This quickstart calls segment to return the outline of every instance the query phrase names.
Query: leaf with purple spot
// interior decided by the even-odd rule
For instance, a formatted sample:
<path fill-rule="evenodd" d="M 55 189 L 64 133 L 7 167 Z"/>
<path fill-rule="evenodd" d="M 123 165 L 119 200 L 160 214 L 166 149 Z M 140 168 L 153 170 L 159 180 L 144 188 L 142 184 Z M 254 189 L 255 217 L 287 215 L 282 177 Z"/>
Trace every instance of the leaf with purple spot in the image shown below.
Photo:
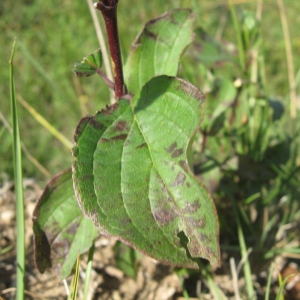
<path fill-rule="evenodd" d="M 164 76 L 159 76 L 152 79 L 129 101 L 124 99 L 91 117 L 83 118 L 77 128 L 74 140 L 76 144 L 73 150 L 75 160 L 73 164 L 73 177 L 76 194 L 81 207 L 86 216 L 90 217 L 103 234 L 114 237 L 163 263 L 178 266 L 194 268 L 198 267 L 194 257 L 208 259 L 212 265 L 217 266 L 220 260 L 218 240 L 219 236 L 217 213 L 213 202 L 206 189 L 193 174 L 189 167 L 189 162 L 187 158 L 188 148 L 193 137 L 200 124 L 202 116 L 200 105 L 205 100 L 202 92 L 191 84 L 179 78 Z M 181 243 L 180 234 L 184 234 L 188 241 L 186 246 Z"/>

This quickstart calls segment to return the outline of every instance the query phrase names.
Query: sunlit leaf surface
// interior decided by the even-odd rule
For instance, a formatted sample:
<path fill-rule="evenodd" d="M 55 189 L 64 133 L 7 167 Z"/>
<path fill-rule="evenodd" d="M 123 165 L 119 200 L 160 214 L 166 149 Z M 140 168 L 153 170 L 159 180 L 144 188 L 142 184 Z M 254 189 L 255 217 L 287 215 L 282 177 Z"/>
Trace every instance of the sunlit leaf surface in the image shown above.
<path fill-rule="evenodd" d="M 148 22 L 136 39 L 132 46 L 131 51 L 124 68 L 125 82 L 130 93 L 135 93 L 141 89 L 145 83 L 155 76 L 161 75 L 176 76 L 180 57 L 185 48 L 192 42 L 194 36 L 193 31 L 193 26 L 195 19 L 194 14 L 188 9 L 177 9 L 166 12 L 159 17 Z"/>
<path fill-rule="evenodd" d="M 77 197 L 85 214 L 93 220 L 103 234 L 114 237 L 164 263 L 179 266 L 198 268 L 193 258 L 201 257 L 209 260 L 212 265 L 219 265 L 218 224 L 215 206 L 206 189 L 195 177 L 189 168 L 187 153 L 188 146 L 195 132 L 199 127 L 202 116 L 200 106 L 205 98 L 199 89 L 184 80 L 166 76 L 160 76 L 150 80 L 131 101 L 123 99 L 92 117 L 83 118 L 78 125 L 74 139 L 76 144 L 73 150 L 75 160 L 73 166 L 73 178 Z M 187 245 L 182 242 L 182 237 L 186 237 Z"/>

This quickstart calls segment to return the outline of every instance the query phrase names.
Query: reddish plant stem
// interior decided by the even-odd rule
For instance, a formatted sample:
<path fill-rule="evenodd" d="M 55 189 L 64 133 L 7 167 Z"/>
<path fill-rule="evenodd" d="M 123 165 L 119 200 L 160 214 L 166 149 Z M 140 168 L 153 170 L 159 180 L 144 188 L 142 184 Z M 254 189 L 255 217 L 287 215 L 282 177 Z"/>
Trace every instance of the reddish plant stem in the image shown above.
<path fill-rule="evenodd" d="M 127 93 L 125 84 L 124 83 L 122 62 L 121 55 L 119 39 L 117 21 L 117 10 L 118 0 L 103 0 L 94 4 L 97 9 L 101 11 L 105 22 L 107 32 L 110 51 L 111 60 L 115 86 L 115 94 L 117 99 L 123 96 Z"/>

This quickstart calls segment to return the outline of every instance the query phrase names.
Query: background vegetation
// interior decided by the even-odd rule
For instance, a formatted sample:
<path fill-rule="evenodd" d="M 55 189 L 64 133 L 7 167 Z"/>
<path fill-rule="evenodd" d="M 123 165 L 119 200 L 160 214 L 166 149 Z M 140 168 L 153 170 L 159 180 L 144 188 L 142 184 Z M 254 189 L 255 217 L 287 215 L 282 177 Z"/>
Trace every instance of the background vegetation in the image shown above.
<path fill-rule="evenodd" d="M 71 140 L 75 127 L 80 117 L 87 112 L 92 114 L 109 102 L 108 90 L 99 78 L 85 78 L 78 80 L 71 71 L 75 62 L 98 47 L 98 43 L 93 24 L 86 1 L 54 1 L 24 0 L 17 3 L 5 0 L 0 3 L 1 54 L 3 64 L 0 73 L 0 82 L 1 112 L 7 119 L 9 115 L 9 87 L 8 72 L 5 66 L 10 54 L 13 38 L 17 36 L 16 67 L 16 89 L 19 94 L 54 126 Z M 121 0 L 119 6 L 120 36 L 124 58 L 128 53 L 130 45 L 146 21 L 159 15 L 167 10 L 178 7 L 192 7 L 197 14 L 197 23 L 213 36 L 217 34 L 228 41 L 235 43 L 236 37 L 226 1 L 199 1 L 195 0 L 175 1 L 137 1 Z M 271 95 L 283 101 L 284 105 L 288 110 L 288 83 L 284 40 L 277 3 L 273 0 L 264 2 L 261 27 L 265 61 L 267 85 Z M 19 108 L 22 139 L 30 152 L 52 175 L 71 164 L 69 149 L 65 148 L 32 118 L 26 110 Z M 285 0 L 285 5 L 294 56 L 294 70 L 299 71 L 300 58 L 297 54 L 300 50 L 299 29 L 300 19 L 297 1 Z M 1 170 L 12 175 L 11 160 L 11 136 L 0 121 L 0 144 Z M 238 13 L 249 11 L 255 13 L 257 1 L 234 1 Z M 24 162 L 25 176 L 32 176 L 44 180 L 44 176 L 25 157 Z M 288 111 L 285 115 L 287 128 L 289 123 Z"/>
<path fill-rule="evenodd" d="M 281 253 L 296 259 L 300 259 L 299 246 L 299 174 L 300 159 L 299 146 L 299 95 L 298 99 L 298 115 L 296 119 L 290 118 L 288 73 L 285 48 L 287 44 L 284 38 L 280 14 L 277 1 L 263 1 L 263 7 L 260 31 L 261 37 L 261 52 L 263 56 L 260 67 L 265 76 L 264 87 L 268 99 L 279 100 L 285 111 L 278 122 L 269 121 L 266 125 L 276 139 L 267 140 L 265 147 L 269 152 L 262 150 L 263 144 L 257 143 L 254 153 L 245 148 L 247 136 L 242 130 L 247 130 L 243 123 L 236 123 L 231 131 L 225 130 L 215 134 L 207 134 L 212 136 L 206 144 L 206 152 L 201 154 L 200 144 L 195 146 L 196 172 L 209 174 L 204 180 L 212 185 L 211 177 L 218 176 L 215 188 L 210 186 L 217 204 L 221 226 L 221 246 L 223 251 L 238 251 L 244 236 L 248 246 L 254 247 L 252 258 L 252 272 L 256 272 L 263 263 Z M 52 124 L 58 130 L 71 140 L 79 118 L 87 113 L 92 114 L 109 103 L 109 92 L 99 77 L 77 79 L 71 71 L 75 62 L 98 47 L 94 27 L 86 1 L 51 1 L 23 0 L 18 3 L 6 0 L 0 4 L 1 54 L 3 61 L 8 61 L 14 37 L 18 38 L 15 59 L 15 78 L 18 97 L 24 99 Z M 211 36 L 236 44 L 236 34 L 227 1 L 201 1 L 197 0 L 175 1 L 138 1 L 120 0 L 119 9 L 120 35 L 123 57 L 127 56 L 132 42 L 147 20 L 156 17 L 167 10 L 179 7 L 191 7 L 197 15 L 197 25 L 201 26 Z M 31 154 L 52 175 L 70 166 L 72 159 L 69 148 L 65 147 L 34 119 L 21 105 L 19 110 L 21 138 Z M 285 0 L 284 2 L 294 59 L 293 62 L 296 75 L 296 94 L 299 94 L 300 54 L 300 15 L 297 1 Z M 13 178 L 12 161 L 12 140 L 2 118 L 0 125 L 0 170 Z M 201 76 L 209 74 L 193 60 L 192 56 L 186 56 L 179 74 L 205 90 L 207 82 Z M 4 64 L 0 71 L 0 97 L 1 101 L 0 112 L 10 122 L 9 86 L 8 65 Z M 24 155 L 23 171 L 25 177 L 33 177 L 43 185 L 49 178 Z M 239 21 L 245 12 L 256 14 L 257 1 L 233 1 Z M 212 68 L 212 76 L 216 78 L 220 76 L 233 81 L 239 76 L 238 71 L 228 64 L 221 69 Z M 264 118 L 268 119 L 268 114 L 259 113 L 251 115 L 259 125 Z M 204 164 L 213 162 L 220 167 L 217 174 L 208 172 L 212 169 Z M 213 101 L 215 93 L 207 94 L 206 108 L 209 113 L 209 101 Z M 239 157 L 238 169 L 232 168 L 232 163 L 229 158 Z M 272 144 L 276 140 L 279 147 L 274 148 Z M 291 223 L 290 231 L 283 229 Z M 277 240 L 280 232 L 285 234 Z M 240 142 L 234 142 L 235 135 Z M 225 115 L 228 121 L 229 113 Z"/>

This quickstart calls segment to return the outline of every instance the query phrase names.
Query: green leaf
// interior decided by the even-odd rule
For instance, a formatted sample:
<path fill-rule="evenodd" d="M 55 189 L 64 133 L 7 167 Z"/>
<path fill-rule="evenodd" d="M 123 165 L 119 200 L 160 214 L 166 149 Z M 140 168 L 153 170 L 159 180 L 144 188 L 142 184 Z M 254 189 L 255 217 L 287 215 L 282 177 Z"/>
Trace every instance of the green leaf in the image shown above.
<path fill-rule="evenodd" d="M 237 90 L 233 84 L 230 80 L 224 77 L 225 78 L 215 79 L 214 84 L 213 91 L 207 95 L 207 100 L 204 106 L 205 112 L 206 112 L 201 128 L 207 135 L 216 135 L 220 129 L 224 128 L 224 123 L 226 118 L 225 113 L 230 110 L 234 102 L 235 98 L 237 94 Z"/>
<path fill-rule="evenodd" d="M 82 61 L 80 63 L 76 63 L 74 64 L 74 68 L 73 70 L 76 75 L 76 76 L 81 77 L 85 76 L 85 77 L 93 75 L 98 72 L 101 68 L 102 64 L 102 54 L 100 49 L 98 49 L 86 57 L 84 57 Z"/>
<path fill-rule="evenodd" d="M 195 41 L 189 51 L 192 56 L 203 63 L 207 67 L 215 67 L 227 61 L 232 62 L 236 61 L 234 53 L 235 49 L 234 46 L 224 42 L 222 43 L 216 40 L 208 34 L 200 27 L 195 30 Z"/>
<path fill-rule="evenodd" d="M 176 76 L 178 70 L 179 60 L 181 55 L 184 50 L 192 41 L 194 36 L 193 31 L 193 26 L 195 18 L 194 14 L 188 9 L 176 9 L 165 13 L 159 17 L 148 22 L 136 39 L 132 46 L 130 54 L 124 67 L 124 76 L 127 87 L 130 93 L 134 94 L 140 90 L 144 85 L 147 82 L 152 78 L 159 75 L 163 75 Z"/>
<path fill-rule="evenodd" d="M 76 144 L 73 150 L 75 160 L 73 166 L 73 178 L 77 197 L 85 214 L 94 220 L 104 235 L 112 236 L 164 263 L 179 266 L 197 268 L 197 264 L 193 258 L 200 257 L 207 259 L 214 265 L 219 265 L 218 224 L 215 206 L 206 189 L 196 178 L 190 170 L 187 155 L 188 146 L 200 124 L 202 116 L 200 106 L 204 99 L 202 92 L 194 86 L 181 79 L 165 76 L 160 76 L 150 80 L 131 101 L 123 99 L 92 117 L 83 118 L 77 128 L 74 139 Z M 187 249 L 181 244 L 179 235 L 185 235 L 188 241 Z"/>
<path fill-rule="evenodd" d="M 34 242 L 36 263 L 39 270 L 42 274 L 48 268 L 54 266 L 59 272 L 61 278 L 66 278 L 71 272 L 78 255 L 87 251 L 91 246 L 94 239 L 98 236 L 98 232 L 91 220 L 87 219 L 82 213 L 78 205 L 74 192 L 72 182 L 72 173 L 70 168 L 54 177 L 45 188 L 43 194 L 39 199 L 33 214 L 33 229 L 35 238 Z"/>

